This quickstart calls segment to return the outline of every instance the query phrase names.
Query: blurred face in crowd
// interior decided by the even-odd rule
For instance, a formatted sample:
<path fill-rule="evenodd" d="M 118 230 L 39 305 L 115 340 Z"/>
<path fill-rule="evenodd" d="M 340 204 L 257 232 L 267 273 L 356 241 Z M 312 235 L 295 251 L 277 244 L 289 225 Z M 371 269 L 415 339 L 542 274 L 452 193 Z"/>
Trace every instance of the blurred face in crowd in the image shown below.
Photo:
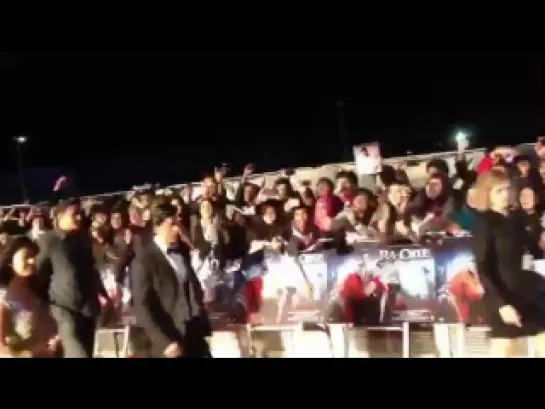
<path fill-rule="evenodd" d="M 511 187 L 509 182 L 501 182 L 494 185 L 491 189 L 489 194 L 490 206 L 491 209 L 496 211 L 503 212 L 509 208 L 510 202 L 511 191 Z"/>
<path fill-rule="evenodd" d="M 428 182 L 426 186 L 426 193 L 428 197 L 429 198 L 433 200 L 433 199 L 437 199 L 441 194 L 443 190 L 443 184 L 441 178 L 433 176 L 432 176 Z"/>
<path fill-rule="evenodd" d="M 180 231 L 179 226 L 177 219 L 173 217 L 165 218 L 165 221 L 160 225 L 155 227 L 155 234 L 161 238 L 167 245 L 175 244 L 178 239 Z"/>
<path fill-rule="evenodd" d="M 274 206 L 266 206 L 263 210 L 263 214 L 262 218 L 265 223 L 271 225 L 275 222 L 277 217 L 276 210 Z"/>
<path fill-rule="evenodd" d="M 540 161 L 539 172 L 542 180 L 545 181 L 545 160 L 541 160 L 543 161 Z"/>
<path fill-rule="evenodd" d="M 329 183 L 322 181 L 317 184 L 317 196 L 322 197 L 330 195 L 333 193 L 333 187 Z"/>
<path fill-rule="evenodd" d="M 142 212 L 142 221 L 144 224 L 149 222 L 151 219 L 151 212 L 150 208 L 145 208 Z"/>
<path fill-rule="evenodd" d="M 139 196 L 139 200 L 140 202 L 143 207 L 146 207 L 150 206 L 152 199 L 152 195 L 147 193 Z"/>
<path fill-rule="evenodd" d="M 36 254 L 35 250 L 28 246 L 22 246 L 19 250 L 15 252 L 12 258 L 12 267 L 15 274 L 20 277 L 29 277 L 34 273 L 35 269 L 35 262 Z"/>
<path fill-rule="evenodd" d="M 187 204 L 189 204 L 192 200 L 193 191 L 192 186 L 188 185 L 182 189 L 181 196 L 182 200 Z"/>
<path fill-rule="evenodd" d="M 530 169 L 530 162 L 526 160 L 522 160 L 517 162 L 517 167 L 522 177 L 526 178 L 527 177 L 528 177 Z"/>
<path fill-rule="evenodd" d="M 111 214 L 110 219 L 110 223 L 111 227 L 115 230 L 120 230 L 123 226 L 123 219 L 121 213 L 117 212 L 115 212 Z"/>
<path fill-rule="evenodd" d="M 369 206 L 369 199 L 367 195 L 362 193 L 359 193 L 353 200 L 351 204 L 351 208 L 354 213 L 358 217 L 364 217 L 366 213 Z"/>
<path fill-rule="evenodd" d="M 438 167 L 434 166 L 429 166 L 426 171 L 429 178 L 431 176 L 443 173 Z"/>
<path fill-rule="evenodd" d="M 199 211 L 200 211 L 200 215 L 202 219 L 209 220 L 213 218 L 214 214 L 214 208 L 211 201 L 205 199 L 201 201 Z"/>
<path fill-rule="evenodd" d="M 401 196 L 403 201 L 408 202 L 410 201 L 412 194 L 412 189 L 408 186 L 403 186 L 401 190 Z"/>
<path fill-rule="evenodd" d="M 311 189 L 310 188 L 306 188 L 304 192 L 302 193 L 301 197 L 303 204 L 309 207 L 311 207 L 314 205 L 315 199 L 314 195 Z"/>
<path fill-rule="evenodd" d="M 136 207 L 130 207 L 128 212 L 130 224 L 134 225 L 135 226 L 141 226 L 143 225 L 142 214 L 141 210 Z"/>
<path fill-rule="evenodd" d="M 397 208 L 399 211 L 404 212 L 409 204 L 411 199 L 412 193 L 412 189 L 408 186 L 403 186 L 401 190 L 401 202 L 399 206 Z"/>
<path fill-rule="evenodd" d="M 356 188 L 355 187 L 351 180 L 348 178 L 343 176 L 337 178 L 337 190 L 342 193 L 349 192 Z"/>
<path fill-rule="evenodd" d="M 175 207 L 177 211 L 177 216 L 180 216 L 181 214 L 182 208 L 181 203 L 181 199 L 175 198 L 171 200 L 171 205 Z"/>
<path fill-rule="evenodd" d="M 99 228 L 107 224 L 108 218 L 107 214 L 100 212 L 102 213 L 97 213 L 93 216 L 92 227 L 97 228 Z"/>
<path fill-rule="evenodd" d="M 494 165 L 495 165 L 499 164 L 503 162 L 503 156 L 500 154 L 496 153 L 492 153 L 491 156 Z"/>
<path fill-rule="evenodd" d="M 276 185 L 276 189 L 280 200 L 284 200 L 288 199 L 288 195 L 289 191 L 288 185 L 285 183 L 280 183 Z"/>
<path fill-rule="evenodd" d="M 45 221 L 43 217 L 35 217 L 32 221 L 32 229 L 35 230 L 40 230 L 38 231 L 44 230 L 45 226 Z"/>
<path fill-rule="evenodd" d="M 3 232 L 1 233 L 0 234 L 0 245 L 5 246 L 7 243 L 9 236 L 7 233 Z"/>
<path fill-rule="evenodd" d="M 57 215 L 57 225 L 61 230 L 69 232 L 78 230 L 80 226 L 81 216 L 79 211 L 79 207 L 75 205 L 71 205 L 73 206 L 69 206 Z"/>
<path fill-rule="evenodd" d="M 214 179 L 213 177 L 205 177 L 202 182 L 202 186 L 204 191 L 203 196 L 206 197 L 213 197 L 217 196 L 218 192 L 218 188 L 217 183 Z"/>
<path fill-rule="evenodd" d="M 258 194 L 258 192 L 256 188 L 252 185 L 247 184 L 244 188 L 243 193 L 243 198 L 245 203 L 251 204 L 256 198 Z"/>
<path fill-rule="evenodd" d="M 388 202 L 393 206 L 396 208 L 400 207 L 403 201 L 404 197 L 404 186 L 397 184 L 393 184 L 388 187 Z"/>
<path fill-rule="evenodd" d="M 534 211 L 537 202 L 536 197 L 534 190 L 528 187 L 526 187 L 521 190 L 519 194 L 519 202 L 522 209 L 527 212 Z"/>
<path fill-rule="evenodd" d="M 298 229 L 303 230 L 307 225 L 309 216 L 307 210 L 304 208 L 299 208 L 294 211 L 293 218 L 293 220 L 295 225 Z"/>
<path fill-rule="evenodd" d="M 535 150 L 537 155 L 540 159 L 545 159 L 545 137 L 539 137 L 535 146 Z"/>

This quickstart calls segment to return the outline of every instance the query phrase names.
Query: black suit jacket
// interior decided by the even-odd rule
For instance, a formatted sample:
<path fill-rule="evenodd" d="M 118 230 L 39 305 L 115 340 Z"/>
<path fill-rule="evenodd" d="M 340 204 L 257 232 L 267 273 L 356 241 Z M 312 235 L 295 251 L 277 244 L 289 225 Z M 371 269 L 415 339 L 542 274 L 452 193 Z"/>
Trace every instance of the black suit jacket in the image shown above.
<path fill-rule="evenodd" d="M 94 263 L 91 241 L 88 235 L 82 231 L 76 233 L 68 234 L 53 229 L 39 237 L 38 242 L 40 250 L 36 261 L 37 267 L 37 280 L 40 284 L 41 295 L 44 299 L 48 299 L 50 303 L 86 317 L 96 318 L 100 312 L 98 295 L 107 296 L 98 272 Z"/>
<path fill-rule="evenodd" d="M 133 305 L 136 322 L 144 331 L 151 344 L 151 356 L 161 356 L 168 345 L 174 342 L 180 342 L 183 346 L 187 357 L 189 344 L 194 345 L 204 341 L 204 337 L 211 335 L 210 325 L 204 308 L 202 288 L 189 262 L 189 253 L 182 254 L 189 277 L 185 284 L 181 286 L 174 270 L 165 256 L 152 240 L 143 245 L 142 250 L 135 255 L 131 270 Z"/>

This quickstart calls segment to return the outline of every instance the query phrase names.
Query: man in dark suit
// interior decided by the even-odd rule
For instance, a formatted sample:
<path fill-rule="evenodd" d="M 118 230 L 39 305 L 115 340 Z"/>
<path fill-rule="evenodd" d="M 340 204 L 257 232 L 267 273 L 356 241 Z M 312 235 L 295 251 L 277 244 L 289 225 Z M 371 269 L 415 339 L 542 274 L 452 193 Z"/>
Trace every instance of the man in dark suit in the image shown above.
<path fill-rule="evenodd" d="M 80 228 L 80 209 L 78 200 L 67 200 L 57 204 L 55 218 L 55 228 L 39 237 L 37 242 L 40 248 L 37 260 L 38 278 L 43 285 L 43 296 L 49 300 L 51 314 L 57 323 L 59 335 L 63 346 L 64 357 L 85 358 L 92 357 L 97 318 L 100 314 L 99 295 L 108 300 L 108 296 L 103 285 L 98 272 L 95 267 L 92 252 L 91 241 L 88 234 Z"/>
<path fill-rule="evenodd" d="M 142 250 L 136 253 L 131 270 L 132 291 L 134 310 L 137 325 L 142 328 L 150 342 L 150 356 L 155 357 L 179 358 L 184 357 L 211 357 L 206 338 L 211 335 L 209 322 L 203 304 L 203 290 L 189 262 L 189 254 L 181 252 L 179 241 L 179 222 L 176 217 L 176 208 L 170 204 L 159 204 L 152 208 L 151 219 L 154 231 L 153 239 L 144 244 Z"/>

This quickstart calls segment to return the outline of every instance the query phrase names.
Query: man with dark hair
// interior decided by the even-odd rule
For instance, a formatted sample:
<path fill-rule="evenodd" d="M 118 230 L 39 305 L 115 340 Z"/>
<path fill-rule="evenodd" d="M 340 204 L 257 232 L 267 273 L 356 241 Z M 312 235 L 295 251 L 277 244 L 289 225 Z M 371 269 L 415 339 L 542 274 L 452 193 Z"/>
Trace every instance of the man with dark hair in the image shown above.
<path fill-rule="evenodd" d="M 182 254 L 178 239 L 180 230 L 175 207 L 167 202 L 153 207 L 151 213 L 151 220 L 154 231 L 153 239 L 143 245 L 142 251 L 136 254 L 131 270 L 133 305 L 137 325 L 142 328 L 151 345 L 149 353 L 153 357 L 179 358 L 184 357 L 210 357 L 210 352 L 205 338 L 211 334 L 208 318 L 204 309 L 202 288 L 188 261 L 188 254 Z"/>
<path fill-rule="evenodd" d="M 40 236 L 37 241 L 40 251 L 36 260 L 37 264 L 38 277 L 43 284 L 44 294 L 49 300 L 51 314 L 56 321 L 64 352 L 64 357 L 85 358 L 92 357 L 97 318 L 100 314 L 99 295 L 108 300 L 108 296 L 94 264 L 90 237 L 80 227 L 80 208 L 78 200 L 68 200 L 60 202 L 55 211 L 55 229 Z"/>
<path fill-rule="evenodd" d="M 358 188 L 358 177 L 354 172 L 342 170 L 336 174 L 336 193 L 346 206 L 349 206 L 351 202 L 355 195 Z"/>

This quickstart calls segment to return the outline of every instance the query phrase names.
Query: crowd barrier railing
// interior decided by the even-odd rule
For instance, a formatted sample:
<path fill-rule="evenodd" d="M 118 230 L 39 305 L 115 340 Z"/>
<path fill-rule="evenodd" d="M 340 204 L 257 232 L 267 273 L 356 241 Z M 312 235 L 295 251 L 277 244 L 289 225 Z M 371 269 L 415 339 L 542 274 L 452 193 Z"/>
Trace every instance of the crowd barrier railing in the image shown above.
<path fill-rule="evenodd" d="M 220 278 L 207 260 L 196 269 L 208 301 L 209 312 L 213 322 L 220 326 L 231 322 L 232 311 L 242 303 L 248 311 L 253 312 L 253 323 L 264 325 L 273 325 L 305 323 L 325 323 L 350 321 L 345 299 L 356 299 L 368 303 L 371 308 L 361 323 L 384 324 L 391 322 L 463 322 L 473 324 L 485 324 L 481 300 L 483 292 L 475 267 L 471 246 L 471 237 L 443 239 L 427 245 L 388 245 L 371 242 L 354 245 L 354 251 L 349 254 L 339 254 L 333 250 L 305 253 L 295 256 L 265 250 L 253 254 L 241 262 L 242 267 L 226 269 Z M 341 318 L 334 312 L 344 308 Z M 367 295 L 368 284 L 374 286 Z"/>
<path fill-rule="evenodd" d="M 289 325 L 254 327 L 247 325 L 234 326 L 228 330 L 215 331 L 209 341 L 213 358 L 485 358 L 491 356 L 486 333 L 489 329 L 485 326 L 467 327 L 463 324 L 433 324 L 428 328 L 415 328 L 409 321 L 398 325 L 370 327 L 354 327 L 350 324 L 328 324 L 321 328 L 306 328 L 302 325 Z M 119 329 L 102 329 L 97 332 L 95 347 L 95 357 L 108 358 L 126 358 L 133 355 L 130 344 L 131 324 Z M 515 356 L 528 358 L 537 356 L 531 339 L 520 339 L 515 346 Z"/>
<path fill-rule="evenodd" d="M 253 261 L 239 263 L 245 267 L 231 269 L 229 274 L 224 273 L 221 280 L 214 277 L 212 269 L 200 268 L 198 274 L 209 300 L 207 307 L 215 330 L 211 343 L 218 356 L 230 357 L 241 356 L 319 356 L 328 357 L 381 356 L 438 356 L 442 357 L 487 356 L 486 323 L 483 318 L 481 299 L 483 292 L 475 267 L 471 246 L 471 237 L 446 239 L 425 245 L 388 245 L 377 243 L 362 243 L 355 246 L 353 253 L 341 255 L 332 250 L 303 254 L 296 257 L 265 251 L 258 257 L 250 257 Z M 372 319 L 354 326 L 341 317 L 328 316 L 331 306 L 350 293 L 350 281 L 357 277 L 355 288 L 361 290 L 366 282 L 376 283 L 374 293 L 366 296 L 382 308 Z M 252 324 L 233 324 L 231 310 L 236 304 L 241 302 L 250 309 L 252 302 L 257 306 Z M 531 346 L 521 347 L 521 356 L 532 356 Z M 127 348 L 123 347 L 118 355 L 128 354 Z M 127 330 L 116 332 L 127 335 Z"/>

